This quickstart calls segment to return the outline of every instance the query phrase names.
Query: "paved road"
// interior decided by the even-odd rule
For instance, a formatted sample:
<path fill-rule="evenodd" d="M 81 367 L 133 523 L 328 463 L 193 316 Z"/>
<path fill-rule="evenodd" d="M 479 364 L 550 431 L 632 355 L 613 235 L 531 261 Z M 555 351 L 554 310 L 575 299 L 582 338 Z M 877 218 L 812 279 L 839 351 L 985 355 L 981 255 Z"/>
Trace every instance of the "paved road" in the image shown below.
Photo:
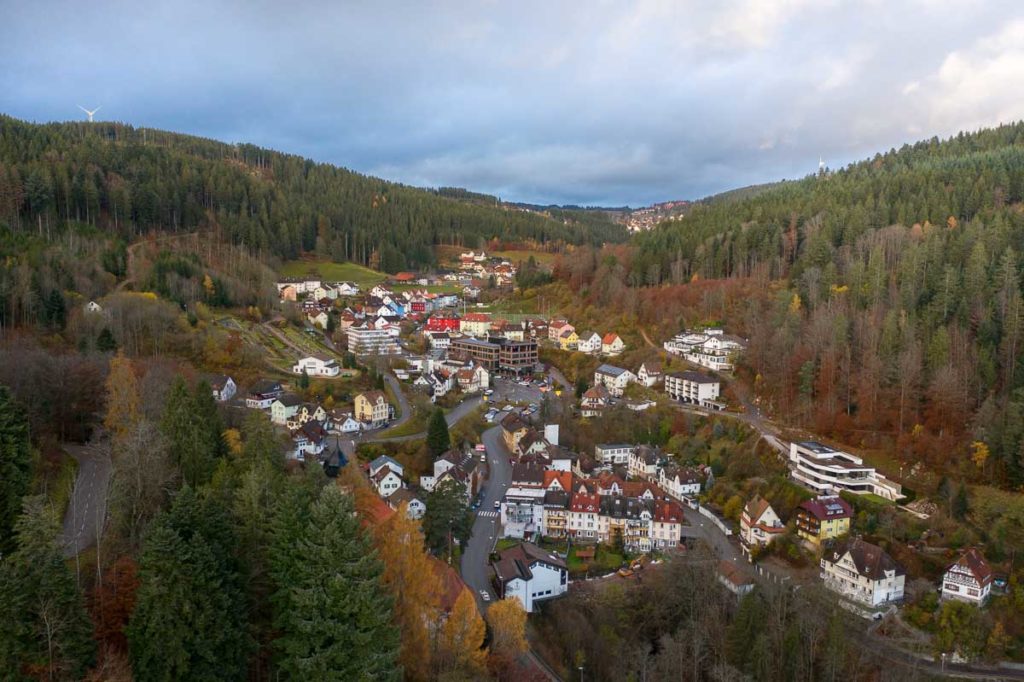
<path fill-rule="evenodd" d="M 94 445 L 67 445 L 63 448 L 77 460 L 79 466 L 75 484 L 64 519 L 62 535 L 62 543 L 65 557 L 72 557 L 94 544 L 101 535 L 106 517 L 107 495 L 111 473 L 111 463 L 109 450 L 106 446 Z"/>
<path fill-rule="evenodd" d="M 500 529 L 500 522 L 495 513 L 494 502 L 502 500 L 511 482 L 510 454 L 501 437 L 501 428 L 497 426 L 484 432 L 482 439 L 485 446 L 489 475 L 482 499 L 482 503 L 474 524 L 472 535 L 461 558 L 461 573 L 464 580 L 472 590 L 482 611 L 495 599 L 495 594 L 491 586 L 489 562 L 489 556 L 493 548 Z M 491 596 L 491 601 L 485 602 L 481 600 L 481 591 L 485 591 Z"/>
<path fill-rule="evenodd" d="M 474 411 L 483 401 L 482 396 L 474 396 L 464 400 L 449 411 L 445 416 L 447 424 L 450 428 Z M 403 423 L 405 419 L 399 419 L 386 430 L 375 436 L 368 438 L 359 438 L 360 442 L 370 443 L 387 442 L 403 442 L 421 439 L 426 437 L 426 431 L 416 433 L 403 436 L 394 436 L 390 437 L 386 435 L 388 431 Z"/>

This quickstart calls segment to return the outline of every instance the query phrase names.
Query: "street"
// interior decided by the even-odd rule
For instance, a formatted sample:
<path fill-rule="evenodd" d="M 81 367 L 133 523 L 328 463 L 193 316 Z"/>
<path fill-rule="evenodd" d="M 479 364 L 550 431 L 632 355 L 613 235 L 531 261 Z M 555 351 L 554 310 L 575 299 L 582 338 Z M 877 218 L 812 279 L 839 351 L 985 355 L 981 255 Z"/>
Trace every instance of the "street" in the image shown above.
<path fill-rule="evenodd" d="M 77 460 L 79 466 L 74 488 L 65 514 L 61 542 L 64 548 L 64 557 L 72 557 L 94 544 L 101 535 L 106 516 L 107 493 L 111 474 L 111 462 L 108 450 L 104 447 L 91 444 L 85 445 L 66 444 L 64 450 Z"/>

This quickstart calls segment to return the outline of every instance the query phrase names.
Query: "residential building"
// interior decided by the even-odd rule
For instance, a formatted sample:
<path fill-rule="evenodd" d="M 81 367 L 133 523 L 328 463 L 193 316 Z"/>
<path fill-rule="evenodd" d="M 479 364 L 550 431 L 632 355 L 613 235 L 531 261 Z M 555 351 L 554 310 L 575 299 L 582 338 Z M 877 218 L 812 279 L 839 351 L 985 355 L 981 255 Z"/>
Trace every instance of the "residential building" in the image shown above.
<path fill-rule="evenodd" d="M 586 390 L 581 399 L 581 415 L 584 417 L 595 417 L 600 416 L 608 405 L 610 400 L 610 395 L 607 388 L 603 385 L 595 385 Z"/>
<path fill-rule="evenodd" d="M 746 349 L 746 341 L 738 337 L 726 334 L 720 329 L 708 329 L 701 331 L 687 331 L 664 343 L 665 350 L 671 353 L 682 356 L 694 363 L 718 371 L 731 371 L 734 367 L 734 357 Z"/>
<path fill-rule="evenodd" d="M 815 499 L 802 502 L 798 507 L 796 515 L 796 526 L 798 535 L 811 545 L 817 548 L 822 541 L 835 538 L 849 533 L 853 514 L 852 506 L 836 494 L 832 496 L 820 496 Z"/>
<path fill-rule="evenodd" d="M 505 444 L 512 453 L 518 451 L 520 441 L 525 437 L 529 430 L 528 426 L 517 413 L 511 412 L 501 420 L 502 433 Z"/>
<path fill-rule="evenodd" d="M 281 382 L 266 380 L 258 380 L 250 389 L 246 398 L 246 406 L 251 409 L 266 409 L 270 408 L 274 401 L 283 394 L 283 388 Z"/>
<path fill-rule="evenodd" d="M 433 332 L 426 332 L 425 335 L 431 349 L 436 350 L 445 350 L 449 348 L 451 343 L 451 338 L 449 332 L 443 332 L 435 331 Z"/>
<path fill-rule="evenodd" d="M 518 598 L 527 613 L 533 612 L 535 604 L 541 601 L 558 597 L 566 593 L 568 589 L 568 570 L 565 562 L 561 558 L 530 543 L 523 542 L 499 553 L 498 559 L 492 563 L 499 598 Z"/>
<path fill-rule="evenodd" d="M 354 416 L 351 412 L 346 412 L 336 408 L 328 414 L 327 427 L 329 431 L 337 433 L 348 434 L 358 433 L 361 429 L 361 424 Z"/>
<path fill-rule="evenodd" d="M 499 346 L 499 369 L 503 372 L 519 375 L 533 372 L 539 361 L 538 343 L 532 339 L 521 340 L 505 339 Z"/>
<path fill-rule="evenodd" d="M 990 595 L 993 581 L 993 573 L 988 563 L 977 549 L 972 547 L 964 551 L 956 562 L 948 567 L 943 577 L 941 595 L 943 599 L 956 599 L 980 606 L 984 604 Z"/>
<path fill-rule="evenodd" d="M 589 354 L 596 354 L 601 352 L 601 345 L 602 337 L 594 331 L 586 331 L 578 335 L 576 350 Z"/>
<path fill-rule="evenodd" d="M 837 547 L 827 553 L 820 561 L 821 573 L 825 586 L 841 595 L 871 607 L 876 607 L 904 599 L 905 570 L 879 547 L 857 537 L 840 543 Z"/>
<path fill-rule="evenodd" d="M 403 487 L 404 484 L 400 475 L 394 471 L 388 466 L 384 466 L 375 473 L 371 475 L 370 480 L 380 497 L 387 498 L 392 494 Z"/>
<path fill-rule="evenodd" d="M 449 357 L 464 362 L 471 362 L 480 364 L 489 372 L 497 371 L 499 367 L 500 349 L 500 344 L 474 338 L 465 337 L 450 340 Z"/>
<path fill-rule="evenodd" d="M 564 332 L 569 331 L 574 333 L 575 329 L 570 323 L 565 320 L 551 320 L 547 326 L 548 333 L 547 335 L 549 340 L 558 342 Z"/>
<path fill-rule="evenodd" d="M 352 282 L 338 282 L 336 288 L 337 295 L 345 297 L 355 296 L 359 294 L 360 290 L 359 286 Z"/>
<path fill-rule="evenodd" d="M 594 376 L 594 385 L 604 385 L 608 390 L 611 396 L 620 398 L 623 394 L 627 385 L 637 377 L 629 370 L 602 363 L 596 370 Z"/>
<path fill-rule="evenodd" d="M 571 328 L 568 328 L 561 331 L 557 339 L 559 346 L 561 350 L 576 350 L 578 345 L 579 337 L 575 330 Z"/>
<path fill-rule="evenodd" d="M 460 319 L 455 315 L 445 315 L 435 314 L 428 319 L 424 328 L 427 332 L 460 332 Z"/>
<path fill-rule="evenodd" d="M 480 490 L 482 483 L 482 472 L 479 463 L 472 450 L 462 451 L 458 449 L 451 449 L 440 456 L 434 462 L 432 475 L 425 475 L 420 477 L 420 487 L 427 492 L 431 492 L 446 480 L 453 480 L 463 488 L 467 502 L 472 500 Z"/>
<path fill-rule="evenodd" d="M 623 444 L 599 444 L 595 446 L 595 458 L 601 463 L 607 465 L 628 465 L 629 457 L 633 449 L 632 444 Z"/>
<path fill-rule="evenodd" d="M 665 391 L 672 399 L 713 409 L 719 407 L 713 403 L 718 399 L 720 392 L 720 381 L 714 377 L 694 371 L 671 372 L 665 376 Z"/>
<path fill-rule="evenodd" d="M 742 512 L 740 519 L 740 539 L 745 552 L 749 552 L 753 548 L 767 545 L 786 532 L 785 526 L 769 503 L 758 495 L 757 495 L 747 503 Z"/>
<path fill-rule="evenodd" d="M 653 387 L 662 380 L 662 366 L 660 362 L 652 361 L 647 361 L 641 365 L 637 373 L 637 381 L 641 384 L 647 387 Z"/>
<path fill-rule="evenodd" d="M 368 428 L 375 428 L 386 424 L 391 418 L 392 409 L 383 392 L 379 391 L 370 391 L 356 395 L 354 402 L 354 417 Z"/>
<path fill-rule="evenodd" d="M 648 445 L 638 445 L 632 449 L 627 461 L 627 469 L 629 477 L 647 479 L 656 479 L 662 457 L 661 453 L 656 449 Z"/>
<path fill-rule="evenodd" d="M 398 327 L 390 324 L 382 317 L 373 322 L 366 322 L 362 325 L 350 327 L 346 332 L 348 351 L 356 355 L 394 355 L 402 353 L 397 340 Z"/>
<path fill-rule="evenodd" d="M 314 421 L 308 421 L 292 434 L 293 444 L 292 456 L 299 461 L 305 461 L 310 457 L 316 458 L 324 452 L 327 440 L 327 433 L 320 422 Z"/>
<path fill-rule="evenodd" d="M 271 422 L 277 425 L 284 426 L 296 415 L 302 405 L 302 401 L 299 396 L 292 394 L 280 394 L 271 404 Z"/>
<path fill-rule="evenodd" d="M 490 376 L 489 372 L 481 365 L 477 363 L 472 366 L 457 370 L 456 375 L 456 379 L 461 390 L 466 393 L 473 393 L 489 389 Z"/>
<path fill-rule="evenodd" d="M 84 306 L 85 312 L 90 313 L 99 313 L 103 311 L 102 306 L 95 301 L 90 301 Z"/>
<path fill-rule="evenodd" d="M 460 319 L 460 331 L 464 334 L 476 337 L 485 337 L 490 330 L 491 322 L 491 315 L 484 313 L 468 313 Z"/>
<path fill-rule="evenodd" d="M 844 490 L 857 494 L 871 493 L 892 501 L 902 499 L 901 485 L 885 478 L 872 467 L 864 465 L 861 458 L 846 452 L 839 451 L 814 441 L 790 443 L 790 464 L 792 477 L 801 484 L 819 493 L 828 494 Z"/>
<path fill-rule="evenodd" d="M 340 375 L 340 368 L 335 359 L 320 355 L 315 355 L 300 359 L 293 367 L 293 374 L 301 374 L 305 373 L 310 376 L 334 377 Z"/>
<path fill-rule="evenodd" d="M 387 505 L 397 512 L 403 503 L 407 505 L 406 514 L 409 519 L 421 519 L 424 515 L 426 510 L 426 506 L 420 495 L 407 488 L 399 488 L 391 493 L 386 499 Z"/>
<path fill-rule="evenodd" d="M 620 354 L 625 348 L 625 344 L 619 336 L 619 335 L 613 332 L 611 332 L 604 335 L 601 340 L 601 352 L 608 356 L 615 356 Z"/>
<path fill-rule="evenodd" d="M 368 469 L 368 473 L 371 477 L 386 466 L 398 474 L 399 477 L 404 477 L 404 469 L 401 464 L 389 456 L 385 455 L 381 455 L 370 462 Z"/>
<path fill-rule="evenodd" d="M 701 477 L 695 469 L 679 467 L 672 465 L 658 469 L 658 482 L 661 488 L 670 496 L 677 500 L 691 499 L 700 494 L 702 486 Z"/>
<path fill-rule="evenodd" d="M 233 398 L 237 391 L 237 387 L 231 376 L 222 375 L 218 375 L 210 378 L 209 382 L 214 399 L 220 402 L 225 402 Z"/>

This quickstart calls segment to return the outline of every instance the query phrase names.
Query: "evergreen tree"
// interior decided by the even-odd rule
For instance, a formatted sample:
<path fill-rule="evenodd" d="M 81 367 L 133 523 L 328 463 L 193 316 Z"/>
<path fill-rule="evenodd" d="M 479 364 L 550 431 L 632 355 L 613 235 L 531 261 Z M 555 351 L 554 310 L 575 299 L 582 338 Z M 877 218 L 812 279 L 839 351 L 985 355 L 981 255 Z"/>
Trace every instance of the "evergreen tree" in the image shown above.
<path fill-rule="evenodd" d="M 27 498 L 16 528 L 17 549 L 0 562 L 0 669 L 5 679 L 26 680 L 45 678 L 53 680 L 80 680 L 96 657 L 92 625 L 84 606 L 84 600 L 73 575 L 64 560 L 58 543 L 59 525 L 42 496 Z"/>
<path fill-rule="evenodd" d="M 200 679 L 245 680 L 251 643 L 247 630 L 245 593 L 240 589 L 240 578 L 234 556 L 234 538 L 227 515 L 211 500 L 202 501 L 187 487 L 181 491 L 170 511 L 155 522 L 147 535 L 139 565 L 140 585 L 127 633 L 133 669 L 137 679 L 156 680 Z"/>
<path fill-rule="evenodd" d="M 256 466 L 257 462 L 268 462 L 274 470 L 283 470 L 285 462 L 283 446 L 272 423 L 263 412 L 256 410 L 250 410 L 245 419 L 242 426 L 243 447 L 242 455 L 249 467 Z"/>
<path fill-rule="evenodd" d="M 110 329 L 105 326 L 99 333 L 96 340 L 96 347 L 97 351 L 106 353 L 115 351 L 117 348 L 117 343 Z"/>
<path fill-rule="evenodd" d="M 184 379 L 178 375 L 173 381 L 167 396 L 160 427 L 171 446 L 171 452 L 175 456 L 185 482 L 195 487 L 209 481 L 217 459 L 226 455 L 226 444 L 223 438 L 223 425 L 209 386 L 206 382 L 199 382 L 194 393 L 190 393 Z"/>
<path fill-rule="evenodd" d="M 353 509 L 351 498 L 335 486 L 326 486 L 310 509 L 308 522 L 289 547 L 288 573 L 280 576 L 279 589 L 275 599 L 278 609 L 277 623 L 281 634 L 276 643 L 279 652 L 278 669 L 286 678 L 344 681 L 370 679 L 399 681 L 403 676 L 397 661 L 400 641 L 398 631 L 392 622 L 392 601 L 381 583 L 382 565 L 376 557 Z"/>
<path fill-rule="evenodd" d="M 427 546 L 436 556 L 448 552 L 450 544 L 459 543 L 464 545 L 472 533 L 473 518 L 466 499 L 465 490 L 462 485 L 453 480 L 446 480 L 427 495 L 425 502 L 427 509 L 422 521 Z"/>
<path fill-rule="evenodd" d="M 451 447 L 450 433 L 443 409 L 437 406 L 432 413 L 428 425 L 426 444 L 431 456 L 435 458 L 448 451 Z"/>
<path fill-rule="evenodd" d="M 967 487 L 962 481 L 958 488 L 952 504 L 952 513 L 955 518 L 959 520 L 965 519 L 969 510 L 969 499 Z"/>
<path fill-rule="evenodd" d="M 309 388 L 310 384 L 310 378 L 306 370 L 304 368 L 300 376 L 298 384 L 300 389 L 305 390 Z"/>
<path fill-rule="evenodd" d="M 32 457 L 28 421 L 24 411 L 5 386 L 0 386 L 0 556 L 4 555 L 14 547 L 13 531 L 16 519 L 21 510 L 23 496 L 28 493 L 31 482 L 31 467 Z"/>

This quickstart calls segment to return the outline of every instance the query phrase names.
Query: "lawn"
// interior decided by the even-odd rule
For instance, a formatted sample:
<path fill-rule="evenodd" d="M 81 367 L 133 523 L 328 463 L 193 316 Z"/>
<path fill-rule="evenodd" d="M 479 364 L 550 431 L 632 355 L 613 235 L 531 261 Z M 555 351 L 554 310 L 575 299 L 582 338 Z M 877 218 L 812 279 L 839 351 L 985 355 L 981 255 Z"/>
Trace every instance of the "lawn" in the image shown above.
<path fill-rule="evenodd" d="M 328 281 L 350 281 L 355 283 L 363 289 L 368 289 L 385 280 L 388 275 L 370 269 L 355 263 L 347 262 L 342 263 L 323 260 L 300 259 L 286 262 L 281 266 L 281 274 L 290 277 L 299 277 L 314 274 Z"/>
<path fill-rule="evenodd" d="M 489 253 L 488 255 L 508 260 L 513 263 L 518 262 L 526 262 L 532 255 L 539 264 L 548 266 L 552 266 L 557 258 L 559 254 L 542 251 L 526 250 L 509 250 L 505 251 L 498 251 Z"/>

